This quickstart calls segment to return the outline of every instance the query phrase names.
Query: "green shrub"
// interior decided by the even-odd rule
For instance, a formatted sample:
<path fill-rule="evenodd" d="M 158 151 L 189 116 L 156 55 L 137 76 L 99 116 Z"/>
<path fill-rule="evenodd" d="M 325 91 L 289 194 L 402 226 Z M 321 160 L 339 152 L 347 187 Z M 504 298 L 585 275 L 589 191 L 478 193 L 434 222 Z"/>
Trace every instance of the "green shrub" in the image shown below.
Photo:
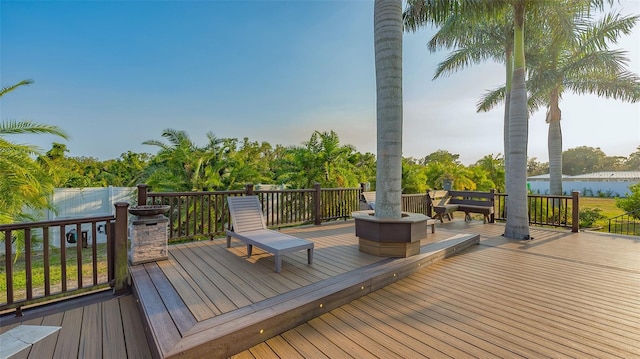
<path fill-rule="evenodd" d="M 606 219 L 606 216 L 602 212 L 601 208 L 582 208 L 579 212 L 579 219 L 580 223 L 579 224 L 581 228 L 590 228 L 596 221 Z"/>

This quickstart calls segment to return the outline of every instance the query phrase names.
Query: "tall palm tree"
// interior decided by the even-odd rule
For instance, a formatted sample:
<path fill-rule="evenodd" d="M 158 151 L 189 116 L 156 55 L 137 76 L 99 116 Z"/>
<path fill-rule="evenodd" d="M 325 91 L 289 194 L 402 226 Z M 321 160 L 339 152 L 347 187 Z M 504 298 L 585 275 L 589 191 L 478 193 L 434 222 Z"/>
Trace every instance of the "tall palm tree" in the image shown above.
<path fill-rule="evenodd" d="M 506 159 L 507 186 L 509 212 L 504 235 L 509 238 L 520 239 L 529 239 L 526 178 L 527 158 L 528 119 L 527 108 L 527 94 L 525 86 L 525 50 L 524 32 L 525 10 L 527 4 L 532 6 L 543 3 L 524 0 L 500 0 L 486 1 L 464 0 L 410 0 L 406 3 L 408 7 L 405 13 L 405 20 L 420 25 L 429 23 L 441 26 L 453 15 L 464 15 L 464 19 L 472 19 L 485 20 L 509 12 L 513 15 L 513 57 L 512 86 L 508 103 L 508 123 L 504 125 L 508 130 L 505 155 Z"/>
<path fill-rule="evenodd" d="M 403 105 L 402 100 L 402 0 L 376 0 L 374 7 L 374 32 L 377 108 L 377 148 L 376 201 L 375 216 L 387 218 L 401 218 L 402 132 Z"/>
<path fill-rule="evenodd" d="M 562 135 L 560 123 L 561 118 L 560 101 L 564 92 L 569 91 L 579 94 L 587 93 L 636 103 L 640 98 L 640 78 L 624 68 L 627 60 L 623 51 L 609 49 L 607 43 L 616 41 L 621 34 L 629 34 L 639 16 L 622 17 L 618 14 L 608 14 L 598 21 L 592 21 L 589 16 L 583 13 L 584 9 L 565 7 L 563 11 L 574 11 L 563 19 L 569 18 L 571 23 L 565 22 L 565 26 L 555 25 L 546 30 L 553 35 L 545 37 L 546 41 L 537 47 L 539 61 L 528 69 L 529 76 L 528 87 L 530 92 L 529 111 L 533 112 L 543 105 L 547 106 L 546 121 L 549 125 L 548 143 L 550 184 L 550 194 L 555 195 L 562 195 Z M 485 94 L 479 105 L 480 110 L 487 110 L 495 106 L 498 95 L 504 89 L 499 89 Z M 551 13 L 547 18 L 552 19 L 557 18 Z"/>

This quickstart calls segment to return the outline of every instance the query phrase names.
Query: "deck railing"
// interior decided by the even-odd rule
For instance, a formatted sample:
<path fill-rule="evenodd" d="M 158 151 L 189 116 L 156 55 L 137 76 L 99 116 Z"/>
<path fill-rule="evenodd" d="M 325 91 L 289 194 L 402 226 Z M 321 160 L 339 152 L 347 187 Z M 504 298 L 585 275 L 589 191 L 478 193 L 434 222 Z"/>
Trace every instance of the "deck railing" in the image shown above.
<path fill-rule="evenodd" d="M 0 225 L 0 238 L 4 243 L 4 256 L 0 274 L 0 312 L 15 308 L 19 316 L 22 307 L 88 292 L 104 289 L 111 287 L 118 291 L 125 289 L 128 274 L 126 270 L 127 252 L 127 203 L 117 203 L 116 208 L 116 216 L 105 216 Z M 17 250 L 18 242 L 22 250 Z"/>
<path fill-rule="evenodd" d="M 547 226 L 566 228 L 571 228 L 573 232 L 579 232 L 579 192 L 574 191 L 571 196 L 533 195 L 528 195 L 529 224 Z M 498 193 L 495 199 L 495 220 L 506 221 L 507 215 L 506 199 L 507 195 L 503 193 Z"/>
<path fill-rule="evenodd" d="M 364 188 L 322 188 L 318 184 L 312 189 L 278 190 L 256 190 L 253 185 L 247 185 L 244 190 L 201 192 L 149 192 L 147 185 L 138 185 L 138 205 L 162 204 L 171 206 L 167 214 L 169 221 L 168 229 L 170 242 L 193 238 L 207 238 L 212 239 L 223 234 L 231 225 L 226 199 L 229 196 L 256 195 L 260 198 L 267 226 L 274 228 L 303 224 L 320 224 L 327 221 L 351 218 L 351 213 L 360 209 L 360 195 Z"/>
<path fill-rule="evenodd" d="M 631 235 L 640 236 L 640 220 L 637 219 L 640 218 L 640 210 L 635 210 L 637 211 L 628 212 L 624 214 L 608 219 L 608 232 L 611 233 Z"/>
<path fill-rule="evenodd" d="M 116 203 L 116 216 L 108 216 L 0 225 L 0 240 L 4 240 L 4 272 L 0 271 L 0 313 L 13 308 L 19 315 L 22 307 L 97 290 L 112 288 L 116 292 L 127 289 L 128 268 L 127 257 L 128 224 L 127 203 Z M 359 188 L 321 188 L 318 184 L 312 189 L 288 190 L 255 190 L 250 184 L 244 190 L 201 192 L 148 192 L 146 185 L 139 185 L 138 190 L 138 204 L 166 204 L 170 206 L 168 232 L 170 241 L 185 239 L 210 238 L 221 235 L 231 224 L 225 197 L 256 194 L 260 198 L 267 223 L 271 227 L 282 227 L 307 223 L 320 224 L 327 221 L 351 218 L 351 213 L 361 209 L 361 194 L 364 190 L 364 184 Z M 529 196 L 530 219 L 532 224 L 571 228 L 577 232 L 578 220 L 578 193 L 574 192 L 573 196 Z M 429 214 L 427 194 L 404 194 L 402 198 L 402 211 Z M 496 219 L 506 219 L 505 194 L 497 194 L 495 203 Z M 16 249 L 15 242 L 23 242 L 23 268 L 18 268 L 14 260 Z M 77 233 L 75 245 L 69 237 L 72 229 Z M 41 241 L 41 251 L 35 250 L 34 241 Z M 106 239 L 102 242 L 97 240 L 99 232 Z"/>

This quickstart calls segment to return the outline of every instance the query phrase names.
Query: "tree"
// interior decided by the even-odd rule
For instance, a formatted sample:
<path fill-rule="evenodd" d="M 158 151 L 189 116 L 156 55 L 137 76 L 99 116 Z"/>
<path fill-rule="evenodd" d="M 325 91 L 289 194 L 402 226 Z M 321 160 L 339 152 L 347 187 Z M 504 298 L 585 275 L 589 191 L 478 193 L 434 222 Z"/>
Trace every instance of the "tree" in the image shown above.
<path fill-rule="evenodd" d="M 169 141 L 169 144 L 155 140 L 148 140 L 142 144 L 158 146 L 160 149 L 147 168 L 148 174 L 146 181 L 157 191 L 199 191 L 220 189 L 225 171 L 224 154 L 225 150 L 222 145 L 225 141 L 217 138 L 211 133 L 207 133 L 208 143 L 202 147 L 197 146 L 189 137 L 186 132 L 167 128 L 161 135 Z"/>
<path fill-rule="evenodd" d="M 595 148 L 587 146 L 581 146 L 569 149 L 562 154 L 563 172 L 568 175 L 576 175 L 597 172 L 603 170 L 602 165 L 607 155 L 599 148 Z"/>
<path fill-rule="evenodd" d="M 402 170 L 402 120 L 403 114 L 402 91 L 402 4 L 401 0 L 376 0 L 374 7 L 374 35 L 377 107 L 377 152 L 376 201 L 375 216 L 387 218 L 401 218 Z"/>
<path fill-rule="evenodd" d="M 441 0 L 437 1 L 409 0 L 405 17 L 411 16 L 416 24 L 432 23 L 438 25 L 442 25 L 452 16 L 464 14 L 466 19 L 475 19 L 482 21 L 500 14 L 511 13 L 513 18 L 513 58 L 506 61 L 513 64 L 513 71 L 508 71 L 512 76 L 512 85 L 507 103 L 508 109 L 508 120 L 504 127 L 508 129 L 505 153 L 507 177 L 506 186 L 508 195 L 507 200 L 509 211 L 504 235 L 509 238 L 520 239 L 529 239 L 526 175 L 527 163 L 528 118 L 527 107 L 527 94 L 525 84 L 525 49 L 524 32 L 525 10 L 526 5 L 544 4 L 518 0 L 475 1 L 471 0 Z"/>
<path fill-rule="evenodd" d="M 636 183 L 628 187 L 632 193 L 625 198 L 616 198 L 616 206 L 621 209 L 629 213 L 633 213 L 634 218 L 640 219 L 640 183 Z"/>
<path fill-rule="evenodd" d="M 499 155 L 495 156 L 491 155 L 486 155 L 470 167 L 480 171 L 475 171 L 476 175 L 473 179 L 477 186 L 478 190 L 486 191 L 491 189 L 495 189 L 499 192 L 503 192 L 505 189 L 505 178 L 504 159 Z"/>
<path fill-rule="evenodd" d="M 0 177 L 0 223 L 11 223 L 17 221 L 27 220 L 28 216 L 24 212 L 25 207 L 38 211 L 51 208 L 49 202 L 50 195 L 53 191 L 53 185 L 51 175 L 33 158 L 41 154 L 40 149 L 32 145 L 18 144 L 10 141 L 6 137 L 10 135 L 33 134 L 51 134 L 67 139 L 66 133 L 57 127 L 33 122 L 28 120 L 17 121 L 13 120 L 3 120 L 0 124 L 0 173 L 4 174 Z M 25 80 L 16 84 L 0 89 L 0 97 L 20 87 L 34 83 L 30 80 Z"/>
<path fill-rule="evenodd" d="M 285 156 L 281 158 L 278 180 L 282 183 L 299 188 L 311 188 L 314 183 L 319 183 L 324 187 L 354 187 L 358 185 L 358 179 L 355 173 L 355 165 L 351 162 L 356 149 L 350 145 L 341 145 L 338 136 L 334 131 L 326 132 L 313 131 L 309 141 L 300 146 L 295 146 L 287 148 Z"/>
<path fill-rule="evenodd" d="M 625 162 L 626 169 L 632 171 L 640 171 L 640 146 L 638 146 L 636 150 L 636 151 L 629 155 L 629 156 Z"/>
<path fill-rule="evenodd" d="M 67 139 L 67 134 L 57 127 L 28 121 L 3 120 L 0 124 L 0 173 L 3 173 L 0 177 L 0 224 L 34 220 L 25 209 L 29 209 L 37 214 L 45 209 L 53 209 L 50 201 L 54 186 L 50 174 L 33 158 L 42 154 L 36 146 L 13 143 L 5 137 L 9 135 L 34 134 L 51 134 Z M 24 235 L 10 238 L 16 247 L 14 260 L 17 260 L 25 245 Z M 0 97 L 18 88 L 32 83 L 32 80 L 24 80 L 14 85 L 2 88 L 0 92 Z"/>
<path fill-rule="evenodd" d="M 543 105 L 547 106 L 546 120 L 549 125 L 548 146 L 549 154 L 550 192 L 556 195 L 562 194 L 562 134 L 560 125 L 561 113 L 559 104 L 564 91 L 571 91 L 579 94 L 586 93 L 633 102 L 640 98 L 640 83 L 637 76 L 623 68 L 627 60 L 622 51 L 609 50 L 608 43 L 615 42 L 620 35 L 629 33 L 637 20 L 637 16 L 622 17 L 617 14 L 608 14 L 599 21 L 593 21 L 590 16 L 591 3 L 587 1 L 550 2 L 544 12 L 544 22 L 537 24 L 536 44 L 533 52 L 537 54 L 536 61 L 528 66 L 529 80 L 527 84 L 531 95 L 529 99 L 529 111 L 533 112 Z M 505 89 L 501 88 L 485 95 L 479 106 L 479 110 L 486 110 L 492 107 Z M 619 166 L 612 158 L 611 170 Z M 551 34 L 548 36 L 539 36 L 543 34 Z"/>

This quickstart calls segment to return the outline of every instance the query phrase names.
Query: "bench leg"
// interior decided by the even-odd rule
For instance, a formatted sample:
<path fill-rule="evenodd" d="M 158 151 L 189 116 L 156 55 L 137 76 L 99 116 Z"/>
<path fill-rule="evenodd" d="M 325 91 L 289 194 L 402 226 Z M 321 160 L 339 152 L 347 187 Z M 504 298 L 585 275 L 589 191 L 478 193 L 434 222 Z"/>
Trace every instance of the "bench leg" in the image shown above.
<path fill-rule="evenodd" d="M 465 222 L 471 222 L 471 220 L 472 220 L 469 212 L 465 212 Z"/>
<path fill-rule="evenodd" d="M 435 224 L 431 224 L 431 232 L 432 234 L 435 233 Z"/>
<path fill-rule="evenodd" d="M 308 260 L 308 264 L 311 265 L 313 261 L 313 248 L 308 248 L 310 249 L 307 249 Z"/>
<path fill-rule="evenodd" d="M 247 244 L 247 257 L 250 257 L 252 255 L 252 251 L 253 245 L 249 244 Z"/>
<path fill-rule="evenodd" d="M 275 255 L 275 271 L 276 273 L 280 273 L 282 264 L 282 260 L 280 255 Z"/>
<path fill-rule="evenodd" d="M 227 248 L 230 248 L 231 238 L 231 236 L 227 235 Z"/>

